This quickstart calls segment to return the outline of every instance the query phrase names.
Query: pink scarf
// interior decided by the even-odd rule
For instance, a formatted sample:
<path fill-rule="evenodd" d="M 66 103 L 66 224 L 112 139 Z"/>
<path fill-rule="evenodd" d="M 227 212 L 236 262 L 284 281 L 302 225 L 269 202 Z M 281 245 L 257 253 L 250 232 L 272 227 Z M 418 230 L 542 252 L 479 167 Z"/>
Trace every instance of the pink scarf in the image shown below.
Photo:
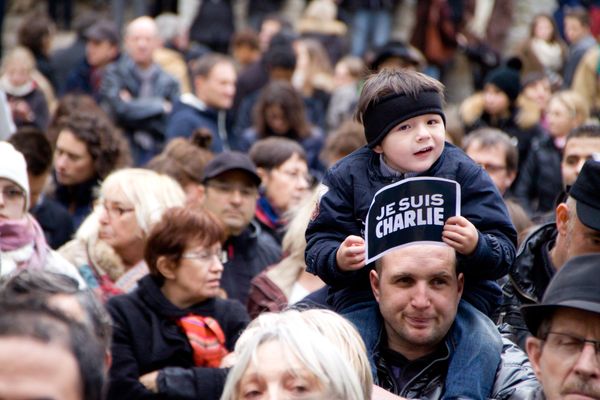
<path fill-rule="evenodd" d="M 33 242 L 34 246 L 34 251 L 30 259 L 17 265 L 21 269 L 27 268 L 34 269 L 43 269 L 45 265 L 48 248 L 42 229 L 37 222 L 31 215 L 27 214 L 25 217 L 19 220 L 0 220 L 0 250 L 5 251 L 12 251 L 23 247 Z"/>

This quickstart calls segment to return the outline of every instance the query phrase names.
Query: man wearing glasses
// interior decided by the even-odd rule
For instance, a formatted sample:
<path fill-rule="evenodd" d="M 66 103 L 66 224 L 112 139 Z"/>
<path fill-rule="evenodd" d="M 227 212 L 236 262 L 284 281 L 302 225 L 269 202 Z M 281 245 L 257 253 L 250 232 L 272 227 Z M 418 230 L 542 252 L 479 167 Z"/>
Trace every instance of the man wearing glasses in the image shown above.
<path fill-rule="evenodd" d="M 589 254 L 571 258 L 555 276 L 549 285 L 541 303 L 522 307 L 523 316 L 529 330 L 534 336 L 527 339 L 526 346 L 528 354 L 543 391 L 538 398 L 555 400 L 571 398 L 584 399 L 600 399 L 600 254 Z"/>
<path fill-rule="evenodd" d="M 242 304 L 246 305 L 250 287 L 250 281 L 265 268 L 278 262 L 281 257 L 281 248 L 267 233 L 262 231 L 258 223 L 253 219 L 258 197 L 258 190 L 261 180 L 256 171 L 256 167 L 247 155 L 239 152 L 227 151 L 219 154 L 205 166 L 203 181 L 203 205 L 221 221 L 225 229 L 226 239 L 222 246 L 227 260 L 223 263 L 224 269 L 221 281 L 221 285 L 229 298 L 239 300 Z"/>

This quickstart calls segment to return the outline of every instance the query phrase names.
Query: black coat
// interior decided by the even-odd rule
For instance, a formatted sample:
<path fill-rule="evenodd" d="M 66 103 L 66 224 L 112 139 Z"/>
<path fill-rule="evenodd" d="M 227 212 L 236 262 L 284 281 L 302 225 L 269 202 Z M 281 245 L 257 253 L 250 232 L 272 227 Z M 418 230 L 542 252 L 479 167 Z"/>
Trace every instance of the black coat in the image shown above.
<path fill-rule="evenodd" d="M 561 169 L 562 151 L 555 146 L 552 137 L 547 135 L 539 136 L 532 138 L 531 147 L 519 173 L 519 177 L 514 187 L 513 193 L 519 202 L 531 216 L 538 216 L 554 209 L 556 199 L 562 191 L 562 180 Z"/>
<path fill-rule="evenodd" d="M 328 188 L 321 197 L 318 207 L 312 217 L 306 232 L 307 245 L 306 252 L 307 271 L 317 275 L 330 286 L 335 294 L 332 298 L 337 309 L 343 308 L 361 299 L 372 299 L 372 293 L 369 285 L 368 268 L 350 272 L 341 271 L 337 266 L 336 251 L 348 235 L 363 236 L 364 225 L 372 199 L 377 191 L 400 179 L 382 176 L 380 165 L 380 155 L 365 146 L 338 162 L 326 173 L 323 184 Z M 479 232 L 479 241 L 473 254 L 467 257 L 459 255 L 459 261 L 467 278 L 473 281 L 495 280 L 505 275 L 515 256 L 516 233 L 503 200 L 489 176 L 461 150 L 446 142 L 443 152 L 430 169 L 416 175 L 438 177 L 457 181 L 461 186 L 461 214 L 476 226 Z"/>
<path fill-rule="evenodd" d="M 218 298 L 206 300 L 187 309 L 181 309 L 175 306 L 164 297 L 155 278 L 149 275 L 138 281 L 138 288 L 132 293 L 114 297 L 109 300 L 107 307 L 114 324 L 112 351 L 113 360 L 109 375 L 109 389 L 107 398 L 112 400 L 157 399 L 183 398 L 196 399 L 217 399 L 223 387 L 226 374 L 224 369 L 195 367 L 192 348 L 185 334 L 176 323 L 178 319 L 191 313 L 214 318 L 223 330 L 226 340 L 226 346 L 229 351 L 233 350 L 236 340 L 249 322 L 249 318 L 244 308 L 237 302 Z M 163 393 L 154 394 L 147 390 L 139 381 L 139 376 L 159 370 L 159 375 L 159 388 Z"/>
<path fill-rule="evenodd" d="M 554 245 L 557 234 L 556 223 L 549 223 L 542 226 L 530 234 L 521 245 L 514 263 L 509 269 L 508 280 L 502 288 L 503 296 L 499 317 L 497 321 L 503 333 L 507 334 L 512 341 L 516 343 L 524 350 L 525 346 L 525 340 L 529 333 L 520 311 L 521 305 L 532 304 L 539 304 L 548 285 L 556 270 L 551 261 L 549 252 Z"/>
<path fill-rule="evenodd" d="M 238 300 L 245 306 L 247 302 L 250 289 L 250 281 L 267 267 L 280 261 L 281 257 L 281 249 L 279 245 L 268 233 L 264 232 L 256 222 L 252 221 L 250 225 L 239 235 L 228 238 L 222 247 L 227 250 L 228 260 L 224 265 L 224 270 L 221 282 L 221 286 L 226 292 L 229 298 Z"/>

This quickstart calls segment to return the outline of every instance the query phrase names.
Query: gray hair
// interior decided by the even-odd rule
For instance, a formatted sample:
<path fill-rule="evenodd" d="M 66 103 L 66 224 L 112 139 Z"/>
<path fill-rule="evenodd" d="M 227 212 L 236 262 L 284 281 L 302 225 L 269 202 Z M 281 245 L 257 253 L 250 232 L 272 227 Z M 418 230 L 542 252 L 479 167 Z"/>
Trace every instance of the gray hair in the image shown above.
<path fill-rule="evenodd" d="M 222 396 L 220 400 L 235 400 L 239 398 L 239 383 L 248 367 L 252 364 L 256 364 L 257 352 L 261 345 L 273 341 L 279 342 L 285 350 L 281 356 L 287 359 L 293 357 L 298 359 L 323 387 L 327 399 L 338 400 L 359 400 L 365 398 L 365 393 L 353 364 L 349 360 L 343 347 L 331 340 L 329 336 L 315 327 L 316 322 L 310 323 L 303 317 L 301 312 L 296 310 L 289 310 L 279 314 L 267 313 L 261 315 L 251 323 L 236 345 L 237 362 L 229 373 Z"/>

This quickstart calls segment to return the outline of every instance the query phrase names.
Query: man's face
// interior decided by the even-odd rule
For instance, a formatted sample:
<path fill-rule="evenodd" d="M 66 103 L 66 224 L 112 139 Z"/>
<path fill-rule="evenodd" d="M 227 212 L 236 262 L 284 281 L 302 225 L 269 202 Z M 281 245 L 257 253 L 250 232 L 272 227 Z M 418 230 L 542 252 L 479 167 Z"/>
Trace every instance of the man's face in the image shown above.
<path fill-rule="evenodd" d="M 567 308 L 560 308 L 555 313 L 552 319 L 550 334 L 543 340 L 533 337 L 527 339 L 526 347 L 529 358 L 547 399 L 551 400 L 570 399 L 600 399 L 600 367 L 599 356 L 592 345 L 585 343 L 582 348 L 577 343 L 579 339 L 600 341 L 600 315 L 585 311 Z"/>
<path fill-rule="evenodd" d="M 58 137 L 54 157 L 54 166 L 57 180 L 60 184 L 68 186 L 82 183 L 92 178 L 95 173 L 93 158 L 87 149 L 86 143 L 78 139 L 70 130 L 62 130 Z"/>
<path fill-rule="evenodd" d="M 89 64 L 93 67 L 101 67 L 110 63 L 115 59 L 118 52 L 118 49 L 116 45 L 107 40 L 100 41 L 96 40 L 88 40 L 86 43 L 86 57 Z"/>
<path fill-rule="evenodd" d="M 205 185 L 205 189 L 204 206 L 218 217 L 224 225 L 228 236 L 237 236 L 248 226 L 254 215 L 258 193 L 257 187 L 248 173 L 237 170 L 232 170 L 224 173 L 208 181 Z"/>
<path fill-rule="evenodd" d="M 128 54 L 136 64 L 143 68 L 145 68 L 151 65 L 153 61 L 153 55 L 154 51 L 159 45 L 159 40 L 155 25 L 152 21 L 144 18 L 141 18 L 133 21 L 128 28 L 125 39 L 125 45 Z"/>
<path fill-rule="evenodd" d="M 485 169 L 500 192 L 502 194 L 504 194 L 516 177 L 516 171 L 508 171 L 506 163 L 506 149 L 500 144 L 492 146 L 484 147 L 477 141 L 473 141 L 466 150 L 466 154 Z"/>
<path fill-rule="evenodd" d="M 600 138 L 596 137 L 576 137 L 568 140 L 565 146 L 563 153 L 562 164 L 561 164 L 563 184 L 565 186 L 572 186 L 585 162 L 595 154 L 600 155 Z"/>
<path fill-rule="evenodd" d="M 17 337 L 2 337 L 0 341 L 0 399 L 45 399 L 68 400 L 83 400 L 82 386 L 79 370 L 76 359 L 69 351 L 57 344 L 41 342 L 33 339 Z"/>
<path fill-rule="evenodd" d="M 564 30 L 565 36 L 568 42 L 572 44 L 578 41 L 587 34 L 588 28 L 581 23 L 577 18 L 571 17 L 564 17 Z"/>
<path fill-rule="evenodd" d="M 235 87 L 237 74 L 232 64 L 228 62 L 222 62 L 215 65 L 206 77 L 198 76 L 196 79 L 196 94 L 205 104 L 212 108 L 222 110 L 226 110 L 231 108 L 235 94 Z"/>
<path fill-rule="evenodd" d="M 420 244 L 407 246 L 389 252 L 380 259 L 379 272 L 371 271 L 371 286 L 383 317 L 390 348 L 402 354 L 409 359 L 415 359 L 433 352 L 443 340 L 455 318 L 463 287 L 463 274 L 457 276 L 455 270 L 456 260 L 454 250 L 446 246 Z"/>

